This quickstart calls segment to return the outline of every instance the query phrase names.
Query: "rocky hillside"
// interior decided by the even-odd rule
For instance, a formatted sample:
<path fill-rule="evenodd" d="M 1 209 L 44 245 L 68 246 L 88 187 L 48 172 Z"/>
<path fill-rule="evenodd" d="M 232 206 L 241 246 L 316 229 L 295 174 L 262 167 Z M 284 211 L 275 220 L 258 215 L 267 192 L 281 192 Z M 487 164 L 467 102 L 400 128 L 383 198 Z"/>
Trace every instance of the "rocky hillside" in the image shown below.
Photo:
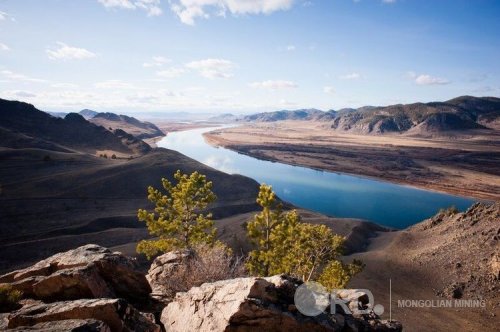
<path fill-rule="evenodd" d="M 175 259 L 175 253 L 167 253 L 168 260 L 158 257 L 154 262 L 147 276 L 138 271 L 134 260 L 96 245 L 88 245 L 52 256 L 28 268 L 11 272 L 0 277 L 0 286 L 23 292 L 17 308 L 1 310 L 0 317 L 0 329 L 18 331 L 140 331 L 144 332 L 175 331 L 192 331 L 209 332 L 262 330 L 267 331 L 402 331 L 401 323 L 380 320 L 375 314 L 352 316 L 339 311 L 331 315 L 328 310 L 314 317 L 302 315 L 294 304 L 295 291 L 301 283 L 297 280 L 284 276 L 261 278 L 250 277 L 224 280 L 208 283 L 192 288 L 187 292 L 178 293 L 175 298 L 165 302 L 159 302 L 151 296 L 152 289 L 149 283 L 160 273 L 174 270 L 186 260 Z M 364 305 L 364 295 L 353 290 L 342 295 L 348 305 Z"/>
<path fill-rule="evenodd" d="M 244 117 L 242 121 L 267 122 L 290 120 L 320 121 L 327 123 L 333 129 L 340 132 L 349 132 L 359 134 L 405 133 L 411 135 L 432 135 L 452 131 L 467 131 L 473 129 L 500 129 L 500 99 L 492 97 L 480 97 L 463 96 L 443 102 L 419 103 L 403 105 L 401 104 L 382 107 L 367 106 L 356 109 L 347 108 L 336 111 L 332 110 L 325 112 L 316 109 L 260 113 Z"/>
<path fill-rule="evenodd" d="M 0 99 L 0 135 L 2 139 L 1 146 L 13 148 L 48 148 L 61 151 L 76 150 L 94 153 L 100 150 L 109 150 L 129 155 L 145 153 L 151 149 L 147 144 L 123 132 L 111 132 L 100 126 L 90 123 L 77 113 L 70 113 L 63 118 L 57 118 L 37 109 L 32 105 L 21 102 L 4 100 Z"/>
<path fill-rule="evenodd" d="M 112 131 L 119 129 L 124 131 L 130 134 L 139 139 L 143 139 L 156 137 L 161 136 L 165 136 L 165 134 L 155 125 L 153 123 L 141 121 L 135 118 L 124 115 L 119 115 L 112 113 L 98 113 L 88 120 L 97 125 L 102 126 Z"/>
<path fill-rule="evenodd" d="M 270 122 L 288 120 L 314 120 L 325 112 L 315 109 L 301 109 L 299 110 L 284 110 L 272 112 L 259 113 L 243 117 L 242 121 L 251 122 L 251 121 L 258 122 Z"/>
<path fill-rule="evenodd" d="M 419 239 L 418 247 L 411 247 L 415 262 L 423 266 L 433 266 L 437 270 L 446 271 L 446 281 L 444 286 L 436 292 L 439 295 L 456 298 L 473 298 L 480 296 L 487 299 L 498 298 L 500 287 L 500 202 L 493 204 L 477 203 L 463 213 L 456 212 L 452 209 L 443 210 L 433 217 L 412 227 L 408 231 Z"/>
<path fill-rule="evenodd" d="M 344 131 L 363 134 L 404 133 L 419 135 L 438 133 L 448 131 L 463 131 L 473 129 L 499 129 L 498 124 L 500 117 L 500 99 L 490 97 L 480 98 L 465 96 L 443 102 L 419 103 L 404 105 L 395 105 L 384 107 L 374 107 L 359 109 L 354 111 L 340 112 L 334 117 L 326 117 L 332 121 L 331 128 L 337 131 Z"/>

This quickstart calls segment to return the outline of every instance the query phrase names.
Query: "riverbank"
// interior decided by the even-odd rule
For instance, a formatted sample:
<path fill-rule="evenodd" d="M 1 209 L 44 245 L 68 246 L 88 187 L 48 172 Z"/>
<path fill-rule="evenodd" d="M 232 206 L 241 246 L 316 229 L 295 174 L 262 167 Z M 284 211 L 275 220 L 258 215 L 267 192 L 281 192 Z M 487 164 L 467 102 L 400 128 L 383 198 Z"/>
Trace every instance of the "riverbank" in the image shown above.
<path fill-rule="evenodd" d="M 317 169 L 363 176 L 424 189 L 477 199 L 500 200 L 500 135 L 478 135 L 474 137 L 453 136 L 436 138 L 422 138 L 399 136 L 374 136 L 343 134 L 338 134 L 317 123 L 297 121 L 285 121 L 281 122 L 252 124 L 213 131 L 203 135 L 210 145 L 219 146 L 260 159 Z"/>

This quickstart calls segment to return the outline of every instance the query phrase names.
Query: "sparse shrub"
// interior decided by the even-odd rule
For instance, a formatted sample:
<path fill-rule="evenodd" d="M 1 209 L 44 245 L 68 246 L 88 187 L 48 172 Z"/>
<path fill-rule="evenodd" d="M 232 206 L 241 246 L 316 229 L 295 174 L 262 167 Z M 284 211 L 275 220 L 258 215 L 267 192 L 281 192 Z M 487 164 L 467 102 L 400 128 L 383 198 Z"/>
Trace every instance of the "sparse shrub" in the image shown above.
<path fill-rule="evenodd" d="M 107 154 L 103 154 L 103 158 L 107 158 L 106 159 L 108 158 Z"/>
<path fill-rule="evenodd" d="M 111 157 L 111 159 L 117 159 L 117 157 L 114 153 Z"/>
<path fill-rule="evenodd" d="M 173 175 L 178 183 L 174 185 L 163 177 L 162 182 L 165 193 L 150 186 L 148 190 L 148 199 L 155 204 L 156 208 L 150 212 L 141 208 L 138 212 L 138 219 L 146 223 L 149 233 L 158 238 L 149 240 L 142 240 L 137 247 L 137 252 L 143 253 L 149 258 L 159 253 L 180 249 L 190 249 L 194 246 L 202 243 L 213 244 L 215 239 L 216 231 L 211 213 L 204 212 L 210 203 L 215 201 L 216 197 L 212 190 L 212 182 L 208 181 L 204 175 L 194 172 L 190 175 L 183 174 L 179 170 Z"/>
<path fill-rule="evenodd" d="M 247 276 L 243 261 L 243 257 L 237 257 L 233 255 L 231 249 L 218 241 L 215 245 L 201 244 L 195 246 L 191 249 L 193 254 L 175 268 L 162 282 L 167 297 L 174 297 L 177 292 L 183 292 L 207 282 L 212 282 L 234 278 Z"/>
<path fill-rule="evenodd" d="M 11 285 L 7 285 L 3 284 L 5 285 L 0 285 L 0 312 L 8 312 L 16 309 L 20 307 L 19 303 L 17 302 L 21 299 L 22 295 L 22 292 L 12 289 Z"/>
<path fill-rule="evenodd" d="M 439 214 L 447 216 L 452 216 L 458 213 L 459 213 L 459 211 L 456 207 L 456 206 L 453 205 L 447 208 L 441 208 L 438 213 Z"/>

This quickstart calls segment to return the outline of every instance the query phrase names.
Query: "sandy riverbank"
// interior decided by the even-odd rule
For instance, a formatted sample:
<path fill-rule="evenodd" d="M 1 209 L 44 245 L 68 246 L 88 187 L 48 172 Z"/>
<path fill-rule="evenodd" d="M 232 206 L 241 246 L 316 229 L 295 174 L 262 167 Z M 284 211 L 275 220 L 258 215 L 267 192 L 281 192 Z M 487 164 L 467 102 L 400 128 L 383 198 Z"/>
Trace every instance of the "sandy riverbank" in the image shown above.
<path fill-rule="evenodd" d="M 251 124 L 238 127 L 218 130 L 205 134 L 205 138 L 210 144 L 224 147 L 257 158 L 336 172 L 365 176 L 420 188 L 480 199 L 500 200 L 500 134 L 481 133 L 467 136 L 450 134 L 446 137 L 428 138 L 409 137 L 400 135 L 374 136 L 343 134 L 337 133 L 316 122 L 284 121 L 285 122 Z"/>

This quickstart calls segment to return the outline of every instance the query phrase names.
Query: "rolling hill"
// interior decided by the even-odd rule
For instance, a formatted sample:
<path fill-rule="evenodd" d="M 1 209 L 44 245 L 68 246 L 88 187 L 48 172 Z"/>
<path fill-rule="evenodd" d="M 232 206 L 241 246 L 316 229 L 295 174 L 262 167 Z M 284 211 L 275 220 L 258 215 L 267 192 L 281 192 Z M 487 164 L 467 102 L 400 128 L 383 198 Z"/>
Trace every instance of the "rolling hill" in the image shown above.
<path fill-rule="evenodd" d="M 130 134 L 139 139 L 143 139 L 156 137 L 165 135 L 157 126 L 150 122 L 144 122 L 139 120 L 135 118 L 124 115 L 119 115 L 112 113 L 96 113 L 93 117 L 89 119 L 90 122 L 103 127 L 111 130 L 120 129 Z"/>
<path fill-rule="evenodd" d="M 362 134 L 379 134 L 392 133 L 414 135 L 435 135 L 443 132 L 456 131 L 467 131 L 481 129 L 500 130 L 500 99 L 492 97 L 482 97 L 462 96 L 443 102 L 417 103 L 404 105 L 400 104 L 381 107 L 367 106 L 356 109 L 348 108 L 336 111 L 332 110 L 325 112 L 315 109 L 288 110 L 255 114 L 243 117 L 243 121 L 252 122 L 269 122 L 289 120 L 318 121 L 328 124 L 334 131 Z"/>
<path fill-rule="evenodd" d="M 258 183 L 246 177 L 226 174 L 204 165 L 175 151 L 160 148 L 152 149 L 144 142 L 119 129 L 112 132 L 89 122 L 77 113 L 68 114 L 64 119 L 53 117 L 28 104 L 14 101 L 0 100 L 0 271 L 26 265 L 48 255 L 84 244 L 95 243 L 111 247 L 130 244 L 148 236 L 145 225 L 137 221 L 137 209 L 152 207 L 147 199 L 147 186 L 161 187 L 161 178 L 171 178 L 177 169 L 187 174 L 197 170 L 206 175 L 214 184 L 213 189 L 219 200 L 210 208 L 218 218 L 257 209 L 255 198 L 258 191 Z M 126 158 L 101 158 L 94 155 L 97 150 L 126 152 Z"/>

